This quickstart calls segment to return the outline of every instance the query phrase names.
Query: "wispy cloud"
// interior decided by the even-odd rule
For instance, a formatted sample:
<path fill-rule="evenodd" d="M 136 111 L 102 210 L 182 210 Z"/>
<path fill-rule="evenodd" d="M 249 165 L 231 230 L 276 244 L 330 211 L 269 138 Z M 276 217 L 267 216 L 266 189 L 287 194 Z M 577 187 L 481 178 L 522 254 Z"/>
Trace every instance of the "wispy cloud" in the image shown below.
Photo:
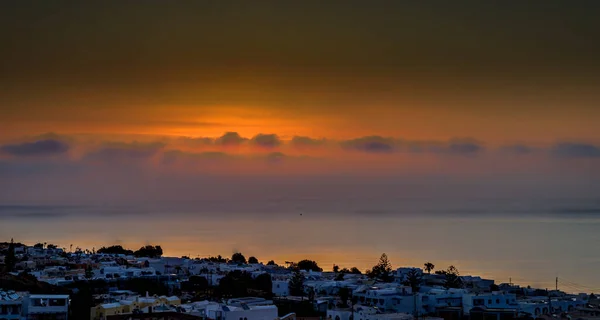
<path fill-rule="evenodd" d="M 560 143 L 555 145 L 551 150 L 554 155 L 560 157 L 586 158 L 593 158 L 600 157 L 600 146 L 590 144 L 578 143 L 573 143 L 569 142 L 567 143 Z"/>
<path fill-rule="evenodd" d="M 0 152 L 13 156 L 22 156 L 26 157 L 45 156 L 61 154 L 67 153 L 69 149 L 69 145 L 64 142 L 58 140 L 52 139 L 46 139 L 33 142 L 28 142 L 17 144 L 11 144 L 5 145 L 0 147 Z"/>

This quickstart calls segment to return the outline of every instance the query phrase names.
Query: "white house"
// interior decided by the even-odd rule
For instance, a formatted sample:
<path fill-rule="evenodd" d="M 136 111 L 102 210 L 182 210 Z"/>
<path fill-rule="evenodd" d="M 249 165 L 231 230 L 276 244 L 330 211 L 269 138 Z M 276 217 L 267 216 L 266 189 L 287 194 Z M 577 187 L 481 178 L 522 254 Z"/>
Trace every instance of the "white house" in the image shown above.
<path fill-rule="evenodd" d="M 475 307 L 493 308 L 506 309 L 518 309 L 519 305 L 516 300 L 516 295 L 513 293 L 507 293 L 498 291 L 487 294 L 464 294 L 462 303 L 463 305 L 463 310 L 464 314 L 469 314 L 470 310 Z"/>
<path fill-rule="evenodd" d="M 39 317 L 51 315 L 52 318 L 58 320 L 68 320 L 69 302 L 69 295 L 35 295 L 29 295 L 24 306 L 24 314 L 27 319 L 36 319 Z"/>
<path fill-rule="evenodd" d="M 327 311 L 327 319 L 330 320 L 412 320 L 413 316 L 409 314 L 405 313 L 383 312 L 377 308 L 364 306 L 355 306 L 353 313 L 351 309 L 332 309 Z"/>
<path fill-rule="evenodd" d="M 289 295 L 290 294 L 289 287 L 289 281 L 287 280 L 273 280 L 272 283 L 272 290 L 274 295 L 276 296 L 285 297 Z"/>
<path fill-rule="evenodd" d="M 13 320 L 20 320 L 21 318 L 23 303 L 24 300 L 22 295 L 17 293 L 13 291 L 4 291 L 0 290 L 0 319 Z"/>
<path fill-rule="evenodd" d="M 220 320 L 275 320 L 278 316 L 278 310 L 275 305 L 259 306 L 250 306 L 244 305 L 240 307 L 235 307 L 214 302 L 202 301 L 200 302 L 196 302 L 191 304 L 181 305 L 181 308 L 191 315 L 205 316 L 211 319 Z"/>
<path fill-rule="evenodd" d="M 417 297 L 413 295 L 410 287 L 404 286 L 396 286 L 392 287 L 381 288 L 373 287 L 366 289 L 362 288 L 356 289 L 353 293 L 353 295 L 361 305 L 375 307 L 386 312 L 390 311 L 406 313 L 414 313 L 416 307 L 417 311 L 421 308 L 421 302 Z"/>
<path fill-rule="evenodd" d="M 462 307 L 463 295 L 466 291 L 462 289 L 432 289 L 425 293 L 419 294 L 419 298 L 421 302 L 422 310 L 421 308 L 420 314 L 434 314 L 438 308 L 453 307 Z"/>

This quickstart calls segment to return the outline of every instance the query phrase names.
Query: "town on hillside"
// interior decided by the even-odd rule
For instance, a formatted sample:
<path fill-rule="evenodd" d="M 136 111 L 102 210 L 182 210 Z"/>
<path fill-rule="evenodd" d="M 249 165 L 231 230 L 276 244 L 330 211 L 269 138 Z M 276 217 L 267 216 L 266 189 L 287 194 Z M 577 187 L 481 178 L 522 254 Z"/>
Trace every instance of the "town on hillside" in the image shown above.
<path fill-rule="evenodd" d="M 118 245 L 89 250 L 44 243 L 28 245 L 11 241 L 0 244 L 0 320 L 43 320 L 182 319 L 227 320 L 409 320 L 417 319 L 450 320 L 567 319 L 571 320 L 600 319 L 599 301 L 593 293 L 567 294 L 557 287 L 552 290 L 524 287 L 511 283 L 496 284 L 494 280 L 463 274 L 454 266 L 437 266 L 430 262 L 424 262 L 423 266 L 394 268 L 384 253 L 368 271 L 333 266 L 332 271 L 325 271 L 314 261 L 308 259 L 296 262 L 261 261 L 255 257 L 247 257 L 238 252 L 229 257 L 164 257 L 162 247 L 149 245 L 134 251 Z"/>

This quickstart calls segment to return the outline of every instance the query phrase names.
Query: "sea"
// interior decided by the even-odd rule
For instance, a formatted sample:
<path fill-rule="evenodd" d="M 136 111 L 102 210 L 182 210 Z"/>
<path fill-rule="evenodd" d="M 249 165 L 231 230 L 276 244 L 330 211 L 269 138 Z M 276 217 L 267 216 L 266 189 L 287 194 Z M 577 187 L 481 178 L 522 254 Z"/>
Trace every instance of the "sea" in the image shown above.
<path fill-rule="evenodd" d="M 0 205 L 0 241 L 16 241 L 32 245 L 38 242 L 52 243 L 69 250 L 77 247 L 90 250 L 116 244 L 133 249 L 149 244 L 161 246 L 167 256 L 203 257 L 221 255 L 227 257 L 236 252 L 242 252 L 246 257 L 254 256 L 263 262 L 274 259 L 278 264 L 305 259 L 316 260 L 323 269 L 331 270 L 334 265 L 365 270 L 376 264 L 381 254 L 386 252 L 393 267 L 422 266 L 426 262 L 432 262 L 439 271 L 453 264 L 462 275 L 473 275 L 496 280 L 496 284 L 509 282 L 544 289 L 554 289 L 558 280 L 558 288 L 567 292 L 600 292 L 600 201 L 596 199 L 453 199 L 403 198 L 374 203 L 349 197 L 340 201 L 290 197 L 265 200 L 159 201 L 136 203 L 53 204 L 45 203 L 11 203 Z"/>

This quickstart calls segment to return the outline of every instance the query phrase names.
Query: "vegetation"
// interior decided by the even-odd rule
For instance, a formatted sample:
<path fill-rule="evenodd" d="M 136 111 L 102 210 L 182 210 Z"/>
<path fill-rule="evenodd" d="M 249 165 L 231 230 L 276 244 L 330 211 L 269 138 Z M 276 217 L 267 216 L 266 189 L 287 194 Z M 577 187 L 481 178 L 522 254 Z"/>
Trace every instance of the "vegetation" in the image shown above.
<path fill-rule="evenodd" d="M 288 284 L 290 293 L 293 296 L 303 296 L 305 295 L 304 284 L 304 275 L 298 270 L 296 270 L 294 274 L 290 280 Z"/>
<path fill-rule="evenodd" d="M 300 261 L 296 264 L 296 268 L 299 270 L 313 271 L 317 272 L 321 272 L 322 270 L 315 261 L 306 259 Z"/>
<path fill-rule="evenodd" d="M 216 295 L 225 298 L 251 296 L 255 296 L 272 297 L 272 282 L 270 274 L 262 274 L 253 279 L 250 273 L 236 270 L 229 273 L 219 281 L 219 285 L 216 289 Z"/>
<path fill-rule="evenodd" d="M 435 265 L 434 264 L 430 262 L 426 262 L 424 265 L 424 270 L 428 272 L 428 274 L 431 274 L 431 271 L 433 271 L 435 267 Z"/>
<path fill-rule="evenodd" d="M 5 268 L 7 272 L 11 272 L 14 271 L 15 266 L 16 262 L 15 249 L 15 244 L 13 239 L 11 239 L 11 241 L 8 247 L 8 250 L 5 257 Z"/>
<path fill-rule="evenodd" d="M 158 245 L 156 246 L 149 245 L 142 247 L 133 253 L 134 256 L 138 257 L 142 257 L 157 258 L 162 256 L 163 252 L 162 248 Z"/>
<path fill-rule="evenodd" d="M 420 271 L 419 273 L 419 269 L 413 268 L 407 274 L 406 278 L 403 282 L 402 284 L 406 286 L 410 286 L 412 290 L 413 294 L 419 291 L 420 286 L 422 282 L 422 277 Z"/>
<path fill-rule="evenodd" d="M 93 278 L 93 270 L 91 265 L 88 265 L 85 270 L 85 278 L 89 279 Z"/>
<path fill-rule="evenodd" d="M 129 255 L 133 255 L 133 251 L 131 250 L 125 249 L 120 245 L 112 245 L 114 246 L 106 247 L 102 247 L 96 251 L 99 254 L 111 254 L 113 255 L 118 254 Z"/>
<path fill-rule="evenodd" d="M 463 287 L 463 283 L 461 277 L 460 279 L 459 271 L 452 265 L 448 267 L 448 268 L 444 273 L 445 277 L 446 277 L 444 286 L 447 288 L 461 288 Z"/>
<path fill-rule="evenodd" d="M 274 260 L 271 260 L 267 262 L 267 265 L 272 266 L 277 266 L 277 265 Z"/>
<path fill-rule="evenodd" d="M 350 269 L 344 268 L 339 271 L 339 273 L 346 274 L 362 274 L 362 273 L 358 268 L 354 267 L 353 267 Z"/>
<path fill-rule="evenodd" d="M 246 260 L 245 256 L 241 253 L 237 252 L 232 255 L 231 262 L 239 264 L 246 264 L 247 261 Z"/>
<path fill-rule="evenodd" d="M 251 264 L 258 264 L 259 262 L 257 258 L 253 256 L 252 256 L 248 258 L 248 263 Z"/>
<path fill-rule="evenodd" d="M 219 255 L 216 257 L 209 257 L 205 259 L 209 261 L 209 262 L 220 263 L 226 263 L 227 261 L 227 259 L 222 257 L 223 256 Z"/>
<path fill-rule="evenodd" d="M 333 267 L 333 271 L 334 273 L 338 273 L 340 269 L 339 266 L 335 265 Z"/>
<path fill-rule="evenodd" d="M 349 307 L 348 306 L 348 300 L 352 293 L 350 289 L 346 287 L 341 287 L 338 292 L 338 296 L 339 296 L 341 301 L 339 305 L 338 303 L 338 307 L 345 308 Z"/>
<path fill-rule="evenodd" d="M 388 259 L 387 254 L 383 253 L 380 258 L 378 263 L 372 269 L 367 271 L 367 274 L 370 278 L 379 280 L 385 282 L 393 282 L 393 277 L 391 264 Z"/>

